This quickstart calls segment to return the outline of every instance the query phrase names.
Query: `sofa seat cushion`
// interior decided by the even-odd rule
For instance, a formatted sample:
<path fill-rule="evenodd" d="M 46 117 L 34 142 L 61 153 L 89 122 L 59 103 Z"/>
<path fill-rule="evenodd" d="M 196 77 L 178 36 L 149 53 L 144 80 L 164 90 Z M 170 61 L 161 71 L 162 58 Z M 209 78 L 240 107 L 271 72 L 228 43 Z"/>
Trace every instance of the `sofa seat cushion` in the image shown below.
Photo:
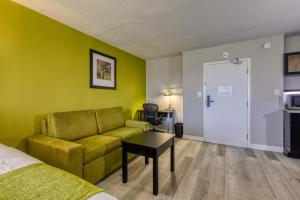
<path fill-rule="evenodd" d="M 83 148 L 83 160 L 84 164 L 88 163 L 117 149 L 121 146 L 121 142 L 119 138 L 115 137 L 106 136 L 100 135 L 97 135 L 93 136 L 87 137 L 73 142 L 83 145 L 82 146 Z"/>
<path fill-rule="evenodd" d="M 122 139 L 120 140 L 124 140 L 136 135 L 143 133 L 143 130 L 140 128 L 127 127 L 123 127 L 121 128 L 120 128 L 103 133 L 102 135 L 116 137 Z"/>

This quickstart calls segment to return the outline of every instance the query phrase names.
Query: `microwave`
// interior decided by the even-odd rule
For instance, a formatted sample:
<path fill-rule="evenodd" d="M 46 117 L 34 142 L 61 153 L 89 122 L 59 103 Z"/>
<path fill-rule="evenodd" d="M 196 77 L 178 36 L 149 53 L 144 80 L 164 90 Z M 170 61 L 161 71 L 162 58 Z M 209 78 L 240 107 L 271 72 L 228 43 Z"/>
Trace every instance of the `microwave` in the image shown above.
<path fill-rule="evenodd" d="M 300 108 L 300 95 L 292 95 L 291 98 L 291 107 L 294 108 Z"/>
<path fill-rule="evenodd" d="M 294 93 L 285 93 L 284 96 L 284 101 L 286 109 L 300 109 L 300 91 L 299 93 L 297 92 L 298 93 L 292 92 Z"/>

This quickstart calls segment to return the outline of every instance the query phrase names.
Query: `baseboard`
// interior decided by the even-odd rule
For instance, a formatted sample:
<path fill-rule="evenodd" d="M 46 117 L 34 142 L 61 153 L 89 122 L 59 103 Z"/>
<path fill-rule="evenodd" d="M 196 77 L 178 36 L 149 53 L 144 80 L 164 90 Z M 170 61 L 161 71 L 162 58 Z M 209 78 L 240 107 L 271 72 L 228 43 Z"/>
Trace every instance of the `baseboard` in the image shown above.
<path fill-rule="evenodd" d="M 183 135 L 183 139 L 194 140 L 200 141 L 204 141 L 204 138 L 199 136 L 184 135 Z"/>
<path fill-rule="evenodd" d="M 283 151 L 283 147 L 279 146 L 273 146 L 257 144 L 249 144 L 249 148 L 260 150 L 276 152 L 282 153 Z M 204 138 L 199 136 L 183 135 L 183 139 L 192 140 L 200 141 L 204 141 Z"/>
<path fill-rule="evenodd" d="M 283 151 L 283 147 L 277 146 L 272 146 L 257 144 L 251 144 L 250 143 L 249 148 L 260 150 L 262 150 L 276 152 L 282 153 Z"/>

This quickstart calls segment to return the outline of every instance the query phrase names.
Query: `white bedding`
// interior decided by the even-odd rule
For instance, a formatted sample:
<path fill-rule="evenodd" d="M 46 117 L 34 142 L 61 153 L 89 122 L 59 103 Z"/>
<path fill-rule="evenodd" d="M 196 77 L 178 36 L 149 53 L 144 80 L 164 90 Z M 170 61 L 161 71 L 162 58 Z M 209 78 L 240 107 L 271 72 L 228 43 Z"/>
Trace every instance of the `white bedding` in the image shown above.
<path fill-rule="evenodd" d="M 38 160 L 16 149 L 8 147 L 0 143 L 0 175 L 16 169 L 21 168 L 35 163 L 39 163 L 42 162 Z M 104 192 L 102 192 L 92 196 L 87 200 L 117 200 L 116 198 Z"/>

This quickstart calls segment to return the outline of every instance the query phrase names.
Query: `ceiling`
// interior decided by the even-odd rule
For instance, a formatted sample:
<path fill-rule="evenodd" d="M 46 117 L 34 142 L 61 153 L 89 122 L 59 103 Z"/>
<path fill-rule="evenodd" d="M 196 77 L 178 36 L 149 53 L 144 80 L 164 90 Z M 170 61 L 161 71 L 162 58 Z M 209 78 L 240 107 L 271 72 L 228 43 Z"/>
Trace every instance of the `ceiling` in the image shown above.
<path fill-rule="evenodd" d="M 300 31 L 300 0 L 41 0 L 13 0 L 47 16 L 106 42 L 135 55 L 146 59 L 155 58 L 179 54 L 181 51 L 213 46 L 282 33 L 291 33 Z"/>

